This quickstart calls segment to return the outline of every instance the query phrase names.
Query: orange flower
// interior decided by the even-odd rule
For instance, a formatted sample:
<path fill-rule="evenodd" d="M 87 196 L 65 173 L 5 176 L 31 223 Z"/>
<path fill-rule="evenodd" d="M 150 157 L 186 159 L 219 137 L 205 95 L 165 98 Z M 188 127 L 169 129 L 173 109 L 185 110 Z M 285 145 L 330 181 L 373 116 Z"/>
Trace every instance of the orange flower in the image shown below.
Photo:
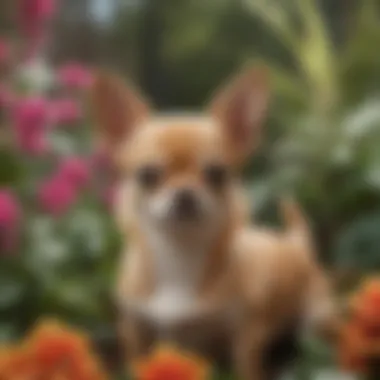
<path fill-rule="evenodd" d="M 0 350 L 0 369 L 1 379 L 9 380 L 18 379 L 26 379 L 35 377 L 39 373 L 37 368 L 29 356 L 27 351 L 22 347 L 12 347 L 4 349 L 6 348 Z"/>
<path fill-rule="evenodd" d="M 358 294 L 354 299 L 353 304 L 353 311 L 357 318 L 361 320 L 366 323 L 372 323 L 379 324 L 380 318 L 380 279 L 374 279 L 366 282 L 363 286 L 361 290 Z"/>
<path fill-rule="evenodd" d="M 54 376 L 58 375 L 64 378 L 69 378 L 72 380 L 96 380 L 105 378 L 98 362 L 91 351 L 90 343 L 86 337 L 77 331 L 62 326 L 57 322 L 49 320 L 40 323 L 32 333 L 28 340 L 28 347 L 30 356 L 35 364 L 45 375 Z"/>
<path fill-rule="evenodd" d="M 133 368 L 133 375 L 138 380 L 206 380 L 210 371 L 209 365 L 201 359 L 193 355 L 186 354 L 176 350 L 174 347 L 162 346 L 157 349 L 148 357 L 138 362 Z"/>
<path fill-rule="evenodd" d="M 51 321 L 44 321 L 37 326 L 28 339 L 28 344 L 32 356 L 37 364 L 47 370 L 59 366 L 60 362 L 66 362 L 71 361 L 72 358 L 85 355 L 88 348 L 84 338 L 78 334 L 73 334 L 72 332 L 62 328 L 58 323 Z"/>
<path fill-rule="evenodd" d="M 350 320 L 342 331 L 341 347 L 339 353 L 341 365 L 347 369 L 358 372 L 367 372 L 369 360 L 377 357 L 380 358 L 380 279 L 376 278 L 365 282 L 354 298 L 352 304 L 352 312 Z"/>

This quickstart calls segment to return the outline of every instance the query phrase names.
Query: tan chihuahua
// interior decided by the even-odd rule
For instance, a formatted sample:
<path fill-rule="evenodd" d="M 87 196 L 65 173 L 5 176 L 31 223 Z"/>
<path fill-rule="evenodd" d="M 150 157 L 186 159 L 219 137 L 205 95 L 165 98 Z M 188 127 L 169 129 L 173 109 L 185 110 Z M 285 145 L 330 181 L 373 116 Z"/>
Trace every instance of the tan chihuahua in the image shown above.
<path fill-rule="evenodd" d="M 123 339 L 130 358 L 146 353 L 152 343 L 157 340 L 171 340 L 212 358 L 221 349 L 231 347 L 232 340 L 239 372 L 246 379 L 263 379 L 259 353 L 272 333 L 261 339 L 255 338 L 253 323 L 262 323 L 256 316 L 262 316 L 268 305 L 264 302 L 266 283 L 272 290 L 279 282 L 271 280 L 275 270 L 268 270 L 268 278 L 262 274 L 256 262 L 256 245 L 247 244 L 246 234 L 240 231 L 249 222 L 239 177 L 239 169 L 257 145 L 268 105 L 269 93 L 266 71 L 254 68 L 238 76 L 215 97 L 205 116 L 158 116 L 153 114 L 145 102 L 122 83 L 121 79 L 102 74 L 97 78 L 92 93 L 100 134 L 100 140 L 113 156 L 123 177 L 120 183 L 115 212 L 128 247 L 123 255 L 117 289 L 117 302 L 124 313 L 121 323 Z M 292 245 L 287 241 L 283 244 L 275 237 L 271 240 L 268 234 L 268 242 L 260 246 L 258 254 L 266 255 L 267 251 L 278 250 L 285 257 L 287 251 L 292 251 Z M 252 312 L 256 307 L 263 308 L 263 313 Z M 258 359 L 246 360 L 249 354 Z M 298 276 L 296 281 L 310 280 Z"/>

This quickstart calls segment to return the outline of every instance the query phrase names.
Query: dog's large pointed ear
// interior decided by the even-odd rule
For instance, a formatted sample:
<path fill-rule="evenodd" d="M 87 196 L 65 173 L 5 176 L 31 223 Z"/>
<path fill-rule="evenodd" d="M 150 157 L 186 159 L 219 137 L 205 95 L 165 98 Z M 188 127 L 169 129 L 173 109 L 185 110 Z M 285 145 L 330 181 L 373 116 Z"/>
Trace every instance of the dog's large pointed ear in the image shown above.
<path fill-rule="evenodd" d="M 244 71 L 227 84 L 214 98 L 211 104 L 211 109 L 212 115 L 218 119 L 221 124 L 228 146 L 232 158 L 239 166 L 250 155 L 257 145 L 259 141 L 261 133 L 261 128 L 265 119 L 269 103 L 269 83 L 268 72 L 264 68 L 255 67 Z"/>
<path fill-rule="evenodd" d="M 120 77 L 105 72 L 96 74 L 90 94 L 91 107 L 97 123 L 100 142 L 108 152 L 113 153 L 118 146 L 129 138 L 138 124 L 148 117 L 149 109 L 147 105 L 138 94 L 130 89 Z"/>

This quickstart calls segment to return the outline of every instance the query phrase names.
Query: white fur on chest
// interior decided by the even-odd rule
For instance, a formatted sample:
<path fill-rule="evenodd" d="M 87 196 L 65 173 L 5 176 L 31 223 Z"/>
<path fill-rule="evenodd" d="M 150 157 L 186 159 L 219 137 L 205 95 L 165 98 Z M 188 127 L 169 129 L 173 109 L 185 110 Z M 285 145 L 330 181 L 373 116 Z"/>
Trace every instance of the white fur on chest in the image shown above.
<path fill-rule="evenodd" d="M 182 321 L 198 314 L 197 306 L 199 299 L 199 290 L 206 266 L 208 256 L 204 244 L 194 243 L 187 245 L 178 246 L 159 238 L 155 238 L 150 242 L 153 248 L 152 252 L 154 283 L 154 289 L 151 295 L 145 302 L 144 310 L 147 317 L 155 324 L 159 327 L 167 328 Z"/>

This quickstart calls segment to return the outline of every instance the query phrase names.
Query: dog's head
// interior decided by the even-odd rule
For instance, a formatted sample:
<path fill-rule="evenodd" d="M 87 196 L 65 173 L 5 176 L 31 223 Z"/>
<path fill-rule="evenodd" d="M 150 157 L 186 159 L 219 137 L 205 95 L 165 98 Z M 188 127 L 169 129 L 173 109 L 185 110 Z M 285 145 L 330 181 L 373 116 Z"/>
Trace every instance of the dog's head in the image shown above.
<path fill-rule="evenodd" d="M 112 155 L 124 179 L 121 193 L 127 194 L 129 211 L 145 225 L 173 233 L 196 231 L 198 236 L 215 229 L 224 222 L 228 212 L 231 192 L 235 185 L 237 169 L 256 146 L 268 103 L 268 89 L 265 71 L 257 69 L 251 69 L 230 82 L 213 100 L 205 116 L 163 116 L 155 115 L 147 104 L 118 78 L 103 73 L 97 77 L 92 93 L 94 108 L 99 126 L 100 140 Z M 121 203 L 117 204 L 119 214 L 126 212 Z"/>

